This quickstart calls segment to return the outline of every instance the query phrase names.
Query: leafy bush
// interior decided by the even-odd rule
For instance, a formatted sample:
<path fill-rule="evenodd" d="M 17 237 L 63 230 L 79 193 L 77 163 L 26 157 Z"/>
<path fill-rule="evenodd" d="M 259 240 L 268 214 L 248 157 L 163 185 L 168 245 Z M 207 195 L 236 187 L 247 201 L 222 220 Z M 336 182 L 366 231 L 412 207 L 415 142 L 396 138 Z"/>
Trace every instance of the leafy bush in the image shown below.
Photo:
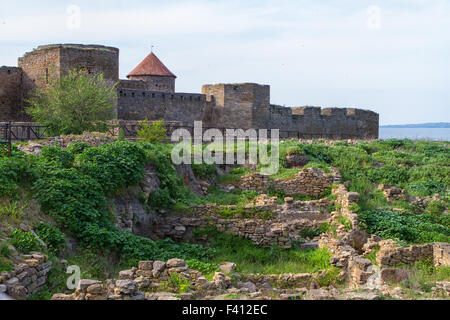
<path fill-rule="evenodd" d="M 0 244 L 0 256 L 6 258 L 7 258 L 11 256 L 13 252 L 12 251 L 9 247 L 9 245 L 7 241 L 2 241 Z"/>
<path fill-rule="evenodd" d="M 0 197 L 16 198 L 20 195 L 18 191 L 21 184 L 26 185 L 32 183 L 36 177 L 36 170 L 31 167 L 32 163 L 32 157 L 28 156 L 21 152 L 17 152 L 19 153 L 14 153 L 12 157 L 0 157 Z"/>
<path fill-rule="evenodd" d="M 146 118 L 144 121 L 140 121 L 139 124 L 141 127 L 141 129 L 137 131 L 137 136 L 143 140 L 143 141 L 151 143 L 160 142 L 167 138 L 165 125 L 163 120 L 153 121 L 151 124 Z"/>
<path fill-rule="evenodd" d="M 173 273 L 166 282 L 161 282 L 161 285 L 162 289 L 167 290 L 167 289 L 172 290 L 178 293 L 185 293 L 189 292 L 191 284 L 189 280 L 185 278 L 182 278 L 179 274 L 175 273 Z"/>
<path fill-rule="evenodd" d="M 64 168 L 61 162 L 57 162 L 44 158 L 38 162 L 41 175 L 33 185 L 34 196 L 39 202 L 43 211 L 53 216 L 58 224 L 66 229 L 79 239 L 82 246 L 98 251 L 110 251 L 118 254 L 126 260 L 137 262 L 139 260 L 166 260 L 172 258 L 195 258 L 201 261 L 207 260 L 210 256 L 212 250 L 198 245 L 184 244 L 179 244 L 169 241 L 154 241 L 118 230 L 113 225 L 112 218 L 106 209 L 106 195 L 117 191 L 126 186 L 137 182 L 141 179 L 145 165 L 149 159 L 154 161 L 159 174 L 168 173 L 168 176 L 161 177 L 161 187 L 166 186 L 170 193 L 171 198 L 182 197 L 186 195 L 183 183 L 176 175 L 175 170 L 167 156 L 167 149 L 143 143 L 132 143 L 125 140 L 96 147 L 85 148 L 77 157 L 77 164 L 69 168 Z"/>
<path fill-rule="evenodd" d="M 20 252 L 24 253 L 28 253 L 31 251 L 39 250 L 41 247 L 39 242 L 32 232 L 26 232 L 20 229 L 15 229 L 11 234 L 11 244 L 19 250 Z"/>
<path fill-rule="evenodd" d="M 435 217 L 439 217 L 445 210 L 446 208 L 444 204 L 440 201 L 434 200 L 435 201 L 430 201 L 427 205 L 426 210 L 429 214 Z"/>
<path fill-rule="evenodd" d="M 200 271 L 203 275 L 209 274 L 218 270 L 218 266 L 216 264 L 212 263 L 202 262 L 195 259 L 190 259 L 186 261 L 187 264 L 191 269 Z"/>
<path fill-rule="evenodd" d="M 74 159 L 74 155 L 69 151 L 68 151 L 56 146 L 45 146 L 41 151 L 41 156 L 40 160 L 49 163 L 55 162 L 57 165 L 63 168 L 70 168 L 73 164 Z"/>
<path fill-rule="evenodd" d="M 77 155 L 83 153 L 83 151 L 91 147 L 88 143 L 84 142 L 72 141 L 66 149 L 66 151 L 70 152 L 74 155 Z"/>
<path fill-rule="evenodd" d="M 215 175 L 216 173 L 216 165 L 214 164 L 209 164 L 203 163 L 201 164 L 192 164 L 192 169 L 195 176 L 202 178 L 209 178 Z"/>
<path fill-rule="evenodd" d="M 158 177 L 160 181 L 160 189 L 168 189 L 171 199 L 182 202 L 187 202 L 187 199 L 192 195 L 189 190 L 184 184 L 181 178 L 178 176 L 171 160 L 171 150 L 170 146 L 162 144 L 155 144 L 151 145 L 147 145 L 147 154 L 149 162 L 153 165 L 158 173 Z"/>
<path fill-rule="evenodd" d="M 108 127 L 107 121 L 113 119 L 114 115 L 114 101 L 117 96 L 116 88 L 105 81 L 102 74 L 90 75 L 80 70 L 73 69 L 68 71 L 63 77 L 50 79 L 49 86 L 34 91 L 30 99 L 26 99 L 27 106 L 26 111 L 35 121 L 47 127 L 47 132 L 52 135 L 67 134 L 80 134 L 86 131 L 106 131 Z"/>
<path fill-rule="evenodd" d="M 109 194 L 114 191 L 137 182 L 143 177 L 143 168 L 147 160 L 146 151 L 137 144 L 127 141 L 119 141 L 114 143 L 105 144 L 95 148 L 86 148 L 79 157 L 80 165 L 80 171 L 90 177 L 96 180 L 102 187 L 105 193 Z"/>
<path fill-rule="evenodd" d="M 15 220 L 20 221 L 24 213 L 23 211 L 24 209 L 24 205 L 19 205 L 18 201 L 16 200 L 10 200 L 8 204 L 1 206 L 0 207 L 0 217 L 9 218 L 11 218 Z"/>
<path fill-rule="evenodd" d="M 359 217 L 362 224 L 370 233 L 374 234 L 386 239 L 388 238 L 409 243 L 450 242 L 450 225 L 443 225 L 442 221 L 428 214 L 417 215 L 406 212 L 394 212 L 382 210 L 367 210 L 359 213 Z"/>
<path fill-rule="evenodd" d="M 406 187 L 407 191 L 413 195 L 416 196 L 431 196 L 435 194 L 443 194 L 446 192 L 447 186 L 443 183 L 431 180 L 424 180 L 420 181 L 417 181 L 408 183 Z"/>
<path fill-rule="evenodd" d="M 160 189 L 152 192 L 149 196 L 148 202 L 147 202 L 150 207 L 154 209 L 160 209 L 169 208 L 173 205 L 169 190 L 166 188 L 162 189 Z"/>
<path fill-rule="evenodd" d="M 52 225 L 45 223 L 40 223 L 36 229 L 36 233 L 47 246 L 49 251 L 50 252 L 55 255 L 58 255 L 63 247 L 65 246 L 66 240 L 64 234 L 56 227 Z"/>

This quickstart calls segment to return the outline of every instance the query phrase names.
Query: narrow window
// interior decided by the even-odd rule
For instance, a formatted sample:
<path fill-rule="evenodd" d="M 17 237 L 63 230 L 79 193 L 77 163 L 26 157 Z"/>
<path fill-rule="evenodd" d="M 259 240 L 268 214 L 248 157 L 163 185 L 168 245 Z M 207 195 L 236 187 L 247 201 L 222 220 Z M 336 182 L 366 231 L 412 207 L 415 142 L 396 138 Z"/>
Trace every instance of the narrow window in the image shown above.
<path fill-rule="evenodd" d="M 46 82 L 48 85 L 49 81 L 49 72 L 47 67 L 46 69 Z"/>

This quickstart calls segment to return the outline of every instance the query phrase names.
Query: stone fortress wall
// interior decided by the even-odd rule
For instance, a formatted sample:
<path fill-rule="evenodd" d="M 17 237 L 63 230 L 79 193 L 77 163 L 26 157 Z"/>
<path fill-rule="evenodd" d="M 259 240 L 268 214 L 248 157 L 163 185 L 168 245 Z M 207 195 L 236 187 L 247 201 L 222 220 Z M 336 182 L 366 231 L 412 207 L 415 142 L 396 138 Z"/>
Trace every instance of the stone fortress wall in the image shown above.
<path fill-rule="evenodd" d="M 90 74 L 103 73 L 106 80 L 117 84 L 118 95 L 117 108 L 117 116 L 118 120 L 133 121 L 146 119 L 153 120 L 163 119 L 167 121 L 175 121 L 191 127 L 194 121 L 201 120 L 205 127 L 255 129 L 281 129 L 283 138 L 292 137 L 312 138 L 317 137 L 340 139 L 353 138 L 378 138 L 378 114 L 371 111 L 351 108 L 285 107 L 270 104 L 270 86 L 251 83 L 203 85 L 202 94 L 192 93 L 176 93 L 171 90 L 154 91 L 157 83 L 160 88 L 170 87 L 175 78 L 159 77 L 145 77 L 133 76 L 126 80 L 119 79 L 119 52 L 117 48 L 94 45 L 60 44 L 40 46 L 18 60 L 19 67 L 0 67 L 0 121 L 25 121 L 30 120 L 23 113 L 23 100 L 34 88 L 47 86 L 51 77 L 59 78 L 68 69 L 78 67 Z"/>

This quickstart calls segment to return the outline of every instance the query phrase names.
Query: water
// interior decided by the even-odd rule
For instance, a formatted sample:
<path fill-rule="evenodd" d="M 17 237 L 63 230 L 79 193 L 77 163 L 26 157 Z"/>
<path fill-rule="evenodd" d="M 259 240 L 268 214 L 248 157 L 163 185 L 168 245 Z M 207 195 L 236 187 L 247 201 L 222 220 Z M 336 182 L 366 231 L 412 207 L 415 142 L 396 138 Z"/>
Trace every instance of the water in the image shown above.
<path fill-rule="evenodd" d="M 394 138 L 399 139 L 406 139 L 404 138 L 415 140 L 421 139 L 422 140 L 429 140 L 450 141 L 450 128 L 384 128 L 380 127 L 379 130 L 379 139 L 390 139 Z"/>

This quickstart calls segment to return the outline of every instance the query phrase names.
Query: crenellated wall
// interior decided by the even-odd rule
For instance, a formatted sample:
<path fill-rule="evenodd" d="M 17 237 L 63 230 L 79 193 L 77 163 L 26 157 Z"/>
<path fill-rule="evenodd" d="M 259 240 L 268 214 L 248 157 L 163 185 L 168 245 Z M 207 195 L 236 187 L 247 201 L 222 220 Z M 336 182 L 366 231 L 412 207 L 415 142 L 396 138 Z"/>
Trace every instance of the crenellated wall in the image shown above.
<path fill-rule="evenodd" d="M 45 87 L 52 77 L 59 78 L 70 68 L 81 68 L 90 74 L 103 73 L 105 80 L 117 85 L 118 94 L 117 109 L 117 119 L 122 120 L 156 120 L 175 121 L 191 127 L 195 121 L 203 121 L 204 128 L 267 129 L 280 129 L 280 138 L 322 138 L 341 139 L 356 138 L 363 139 L 378 138 L 378 129 L 379 115 L 371 111 L 349 108 L 295 107 L 289 108 L 270 104 L 270 86 L 253 83 L 203 85 L 202 94 L 173 92 L 175 84 L 175 77 L 135 77 L 129 80 L 119 80 L 119 49 L 99 45 L 58 44 L 41 46 L 19 58 L 18 67 L 0 67 L 0 121 L 28 121 L 23 112 L 23 101 L 32 89 Z"/>
<path fill-rule="evenodd" d="M 141 86 L 140 82 L 125 82 L 123 87 L 119 87 L 118 118 L 124 120 L 142 120 L 146 118 L 150 120 L 163 119 L 167 121 L 177 121 L 192 127 L 194 120 L 203 121 L 204 127 L 255 129 L 280 129 L 280 138 L 329 138 L 338 139 L 359 138 L 363 139 L 378 138 L 378 127 L 379 115 L 372 111 L 350 108 L 299 107 L 289 108 L 270 104 L 270 86 L 249 83 L 208 85 L 203 86 L 201 94 L 179 93 L 171 93 L 130 89 L 128 88 Z"/>

